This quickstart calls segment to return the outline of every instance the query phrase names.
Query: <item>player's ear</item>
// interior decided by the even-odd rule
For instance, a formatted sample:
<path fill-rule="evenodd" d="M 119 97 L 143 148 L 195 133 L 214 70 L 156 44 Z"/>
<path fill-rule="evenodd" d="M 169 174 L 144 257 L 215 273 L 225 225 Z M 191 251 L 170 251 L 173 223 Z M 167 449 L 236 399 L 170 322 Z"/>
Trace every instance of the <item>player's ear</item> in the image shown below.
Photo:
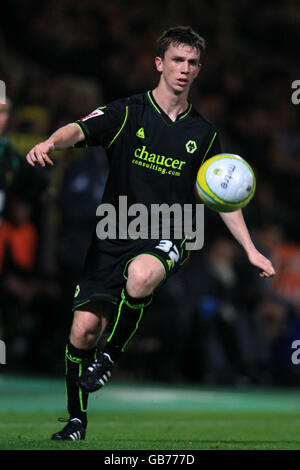
<path fill-rule="evenodd" d="M 198 77 L 199 72 L 201 71 L 202 65 L 200 62 L 198 65 L 198 69 L 196 77 L 197 75 Z"/>
<path fill-rule="evenodd" d="M 158 72 L 162 72 L 163 65 L 162 64 L 163 62 L 161 57 L 157 56 L 156 58 L 155 56 L 155 62 L 156 68 Z"/>

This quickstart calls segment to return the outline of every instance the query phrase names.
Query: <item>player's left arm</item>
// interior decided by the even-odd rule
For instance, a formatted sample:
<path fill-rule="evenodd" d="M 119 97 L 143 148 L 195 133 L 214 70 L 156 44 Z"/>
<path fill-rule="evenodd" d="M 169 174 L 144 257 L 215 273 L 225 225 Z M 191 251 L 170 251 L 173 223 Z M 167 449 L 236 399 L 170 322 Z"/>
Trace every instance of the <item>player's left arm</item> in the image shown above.
<path fill-rule="evenodd" d="M 268 259 L 258 251 L 253 243 L 246 225 L 241 209 L 234 212 L 226 213 L 220 213 L 221 218 L 229 230 L 238 242 L 239 242 L 246 252 L 250 263 L 257 267 L 261 270 L 260 275 L 262 277 L 270 277 L 275 275 L 276 273 L 271 261 Z"/>

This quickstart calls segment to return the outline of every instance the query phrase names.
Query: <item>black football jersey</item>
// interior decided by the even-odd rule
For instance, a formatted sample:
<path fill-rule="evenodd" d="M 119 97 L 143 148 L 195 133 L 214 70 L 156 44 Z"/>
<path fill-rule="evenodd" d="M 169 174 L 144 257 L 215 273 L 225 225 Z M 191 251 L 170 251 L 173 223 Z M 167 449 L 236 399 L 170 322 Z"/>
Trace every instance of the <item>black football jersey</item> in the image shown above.
<path fill-rule="evenodd" d="M 111 203 L 118 211 L 119 196 L 123 195 L 127 196 L 128 206 L 137 203 L 142 203 L 150 209 L 151 204 L 166 204 L 170 206 L 175 203 L 182 205 L 196 203 L 195 188 L 196 175 L 202 162 L 208 158 L 221 152 L 218 134 L 215 127 L 189 104 L 187 109 L 182 113 L 178 115 L 176 121 L 172 121 L 156 102 L 151 91 L 114 101 L 106 106 L 95 109 L 92 113 L 76 122 L 84 132 L 85 140 L 75 146 L 94 146 L 101 145 L 106 149 L 110 169 L 103 196 L 102 203 Z"/>

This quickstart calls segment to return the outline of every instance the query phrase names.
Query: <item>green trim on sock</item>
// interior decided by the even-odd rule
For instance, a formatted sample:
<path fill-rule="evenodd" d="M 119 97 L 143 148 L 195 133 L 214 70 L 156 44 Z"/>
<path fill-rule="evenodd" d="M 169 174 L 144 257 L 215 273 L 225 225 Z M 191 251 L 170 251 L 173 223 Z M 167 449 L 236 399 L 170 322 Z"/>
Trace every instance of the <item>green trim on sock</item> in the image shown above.
<path fill-rule="evenodd" d="M 82 390 L 80 386 L 78 384 L 79 394 L 80 408 L 83 413 L 86 413 L 87 411 L 87 407 L 84 409 L 83 405 Z M 82 374 L 82 363 L 80 363 L 79 366 L 79 373 L 78 377 L 80 378 Z"/>
<path fill-rule="evenodd" d="M 138 328 L 144 312 L 144 308 L 148 306 L 149 306 L 152 301 L 152 295 L 150 299 L 150 300 L 146 303 L 135 305 L 130 304 L 130 303 L 126 298 L 125 294 L 125 290 L 123 287 L 121 294 L 121 299 L 118 310 L 117 318 L 114 325 L 113 329 L 110 335 L 107 340 L 108 344 L 111 340 L 114 334 L 120 319 L 121 314 L 121 310 L 124 303 L 130 308 L 135 310 L 140 309 L 141 311 L 134 330 L 131 333 L 129 337 L 125 342 L 121 349 L 121 353 L 122 351 L 123 353 L 127 345 L 134 335 Z"/>
<path fill-rule="evenodd" d="M 145 304 L 146 303 L 136 304 L 132 304 L 127 300 L 124 291 L 124 287 L 121 293 L 121 297 L 124 301 L 127 306 L 133 309 L 138 309 L 146 307 L 152 302 L 152 294 L 150 300 Z"/>
<path fill-rule="evenodd" d="M 124 299 L 122 299 L 119 304 L 118 311 L 118 313 L 116 321 L 113 328 L 112 332 L 109 337 L 108 336 L 107 342 L 110 342 L 114 334 L 116 328 L 119 321 L 120 316 L 121 312 L 121 309 L 124 302 Z"/>
<path fill-rule="evenodd" d="M 66 359 L 70 360 L 71 362 L 79 364 L 82 363 L 83 359 L 81 358 L 76 357 L 71 355 L 68 351 L 68 346 L 66 346 L 66 351 L 65 355 Z"/>
<path fill-rule="evenodd" d="M 78 364 L 79 369 L 78 372 L 78 378 L 81 377 L 84 363 L 87 359 L 85 358 L 80 358 L 73 356 L 69 353 L 68 347 L 67 343 L 65 350 L 65 359 L 66 377 L 68 373 L 68 360 L 73 363 Z M 86 413 L 87 411 L 87 405 L 85 409 L 83 403 L 83 392 L 78 383 L 77 385 L 78 389 L 79 399 L 80 409 L 82 413 Z M 68 406 L 68 394 L 67 383 L 65 382 L 66 388 L 67 404 Z M 97 348 L 95 348 L 95 351 L 93 355 L 94 359 L 96 358 L 97 354 Z"/>
<path fill-rule="evenodd" d="M 130 341 L 137 330 L 139 326 L 140 321 L 143 315 L 144 310 L 143 306 L 141 309 L 141 313 L 137 321 L 136 326 L 134 330 L 131 334 L 128 339 L 125 343 L 121 349 L 121 352 L 125 352 L 124 351 L 127 345 Z"/>

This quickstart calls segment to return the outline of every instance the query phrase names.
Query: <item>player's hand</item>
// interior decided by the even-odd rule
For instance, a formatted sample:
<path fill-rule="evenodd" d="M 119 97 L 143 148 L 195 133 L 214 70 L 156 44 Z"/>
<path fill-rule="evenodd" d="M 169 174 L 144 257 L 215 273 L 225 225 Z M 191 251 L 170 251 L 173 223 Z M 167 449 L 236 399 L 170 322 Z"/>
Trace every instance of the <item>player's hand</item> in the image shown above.
<path fill-rule="evenodd" d="M 260 277 L 265 278 L 271 277 L 275 275 L 276 273 L 274 268 L 270 260 L 260 253 L 258 250 L 255 249 L 248 253 L 248 258 L 250 263 L 255 266 L 261 269 L 260 276 Z"/>
<path fill-rule="evenodd" d="M 46 163 L 47 163 L 52 166 L 53 166 L 53 162 L 48 155 L 49 152 L 53 151 L 55 147 L 53 143 L 48 141 L 45 141 L 41 143 L 36 145 L 30 150 L 26 156 L 27 161 L 31 166 L 35 166 L 35 163 L 39 163 L 42 167 L 45 167 Z"/>

